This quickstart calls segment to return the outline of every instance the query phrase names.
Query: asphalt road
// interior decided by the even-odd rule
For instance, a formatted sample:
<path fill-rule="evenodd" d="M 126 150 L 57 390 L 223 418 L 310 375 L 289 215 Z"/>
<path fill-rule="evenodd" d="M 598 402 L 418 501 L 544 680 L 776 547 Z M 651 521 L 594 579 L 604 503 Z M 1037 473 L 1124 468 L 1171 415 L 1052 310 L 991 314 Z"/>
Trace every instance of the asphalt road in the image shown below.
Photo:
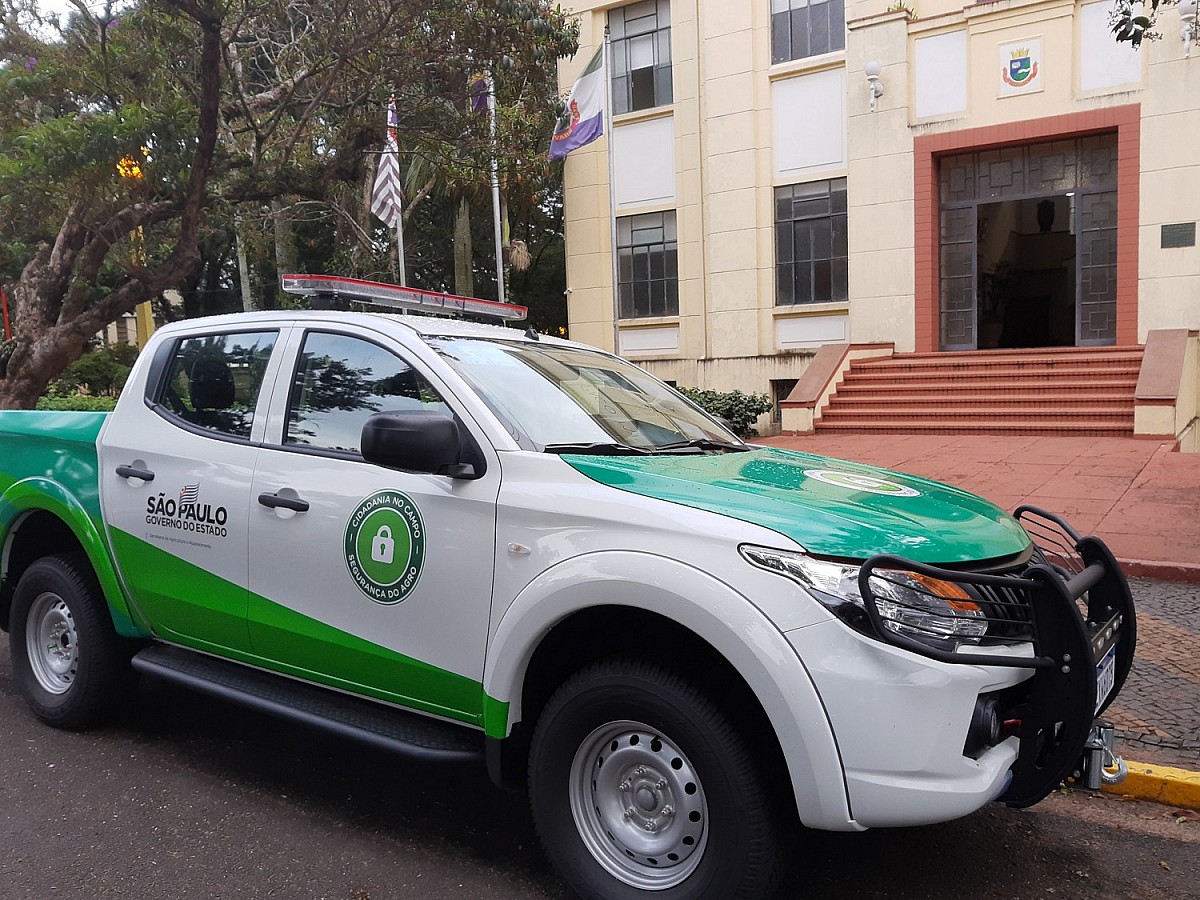
<path fill-rule="evenodd" d="M 388 898 L 569 898 L 539 852 L 523 796 L 498 793 L 479 770 L 416 766 L 161 684 L 143 684 L 120 722 L 102 731 L 80 734 L 53 731 L 34 720 L 13 689 L 7 641 L 0 644 L 0 897 L 66 900 L 214 898 L 381 900 Z M 987 809 L 954 824 L 851 835 L 802 833 L 781 898 L 1004 898 L 1200 898 L 1200 818 L 1150 804 L 1077 794 L 1053 796 L 1032 810 Z"/>

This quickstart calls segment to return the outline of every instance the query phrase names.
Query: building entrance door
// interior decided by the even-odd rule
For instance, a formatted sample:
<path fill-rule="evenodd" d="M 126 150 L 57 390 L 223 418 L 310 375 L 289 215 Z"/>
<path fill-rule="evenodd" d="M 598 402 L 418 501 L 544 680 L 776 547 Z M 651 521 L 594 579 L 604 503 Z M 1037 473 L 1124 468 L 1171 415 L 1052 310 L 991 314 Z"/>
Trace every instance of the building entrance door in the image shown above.
<path fill-rule="evenodd" d="M 1014 347 L 1112 345 L 1116 336 L 1116 135 L 1111 134 L 960 154 L 942 159 L 939 166 L 940 248 L 940 346 L 944 351 Z"/>

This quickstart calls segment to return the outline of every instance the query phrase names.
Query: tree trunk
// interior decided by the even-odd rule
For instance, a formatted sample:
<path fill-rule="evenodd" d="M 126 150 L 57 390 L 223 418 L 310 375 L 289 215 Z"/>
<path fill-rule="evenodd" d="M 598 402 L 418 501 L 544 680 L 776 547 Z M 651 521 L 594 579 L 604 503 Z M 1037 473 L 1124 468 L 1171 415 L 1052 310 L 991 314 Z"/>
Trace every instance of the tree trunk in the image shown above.
<path fill-rule="evenodd" d="M 473 256 L 470 226 L 470 202 L 464 195 L 460 200 L 455 220 L 454 241 L 455 293 L 461 296 L 474 296 L 473 274 Z"/>
<path fill-rule="evenodd" d="M 366 177 L 362 187 L 361 203 L 358 209 L 356 220 L 361 235 L 371 235 L 373 228 L 372 214 L 370 209 L 374 181 L 378 164 L 378 157 L 367 165 Z M 351 251 L 351 271 L 356 274 L 362 271 L 362 265 L 365 254 L 370 250 L 370 246 L 356 235 Z"/>
<path fill-rule="evenodd" d="M 297 253 L 290 207 L 280 199 L 271 200 L 272 215 L 275 243 L 275 259 L 277 275 L 295 274 L 297 266 Z"/>
<path fill-rule="evenodd" d="M 250 284 L 246 251 L 241 232 L 242 228 L 241 222 L 235 218 L 234 226 L 239 277 L 239 281 L 243 310 L 249 312 L 254 310 Z"/>
<path fill-rule="evenodd" d="M 200 25 L 199 100 L 196 146 L 186 194 L 182 199 L 135 203 L 120 209 L 96 208 L 79 198 L 66 213 L 53 246 L 41 244 L 13 286 L 14 346 L 0 381 L 0 408 L 32 409 L 51 381 L 84 352 L 91 338 L 116 318 L 133 310 L 139 303 L 183 282 L 200 261 L 198 230 L 217 138 L 219 112 L 221 49 L 221 23 L 214 6 L 203 0 L 167 0 Z M 98 300 L 92 293 L 100 271 L 122 239 L 139 228 L 177 221 L 180 233 L 172 251 L 151 269 L 143 263 L 130 263 L 126 278 Z"/>
<path fill-rule="evenodd" d="M 0 382 L 0 409 L 33 409 L 37 402 L 51 382 L 62 373 L 65 368 L 82 355 L 89 342 L 91 335 L 81 337 L 77 334 L 62 334 L 63 329 L 54 329 L 32 345 L 18 343 L 17 348 L 8 361 L 9 376 Z"/>

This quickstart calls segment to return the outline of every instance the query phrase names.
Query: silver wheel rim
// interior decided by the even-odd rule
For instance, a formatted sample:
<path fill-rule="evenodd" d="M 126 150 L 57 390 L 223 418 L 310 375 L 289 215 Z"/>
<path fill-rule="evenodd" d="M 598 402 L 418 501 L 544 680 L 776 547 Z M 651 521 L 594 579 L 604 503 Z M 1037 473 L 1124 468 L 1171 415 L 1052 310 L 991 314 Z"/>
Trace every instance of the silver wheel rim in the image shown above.
<path fill-rule="evenodd" d="M 694 872 L 703 857 L 708 835 L 708 809 L 702 785 L 686 755 L 660 732 L 633 721 L 617 721 L 597 728 L 582 742 L 572 762 L 569 780 L 569 801 L 578 832 L 591 855 L 610 875 L 630 886 L 644 890 L 665 890 L 681 884 Z"/>
<path fill-rule="evenodd" d="M 70 608 L 60 596 L 50 591 L 39 595 L 32 604 L 26 625 L 26 647 L 32 671 L 40 687 L 50 693 L 58 695 L 66 693 L 75 681 L 79 662 L 77 629 Z"/>

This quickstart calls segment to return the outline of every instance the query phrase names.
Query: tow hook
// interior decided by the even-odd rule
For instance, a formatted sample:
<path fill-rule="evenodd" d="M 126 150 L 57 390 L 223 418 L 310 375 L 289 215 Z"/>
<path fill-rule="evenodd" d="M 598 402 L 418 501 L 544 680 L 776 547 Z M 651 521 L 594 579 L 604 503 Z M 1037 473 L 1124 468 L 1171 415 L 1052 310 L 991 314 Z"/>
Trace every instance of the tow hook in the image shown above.
<path fill-rule="evenodd" d="M 1081 761 L 1082 777 L 1085 787 L 1090 790 L 1099 790 L 1102 784 L 1118 784 L 1124 781 L 1128 773 L 1127 766 L 1123 758 L 1114 755 L 1114 726 L 1108 722 L 1098 721 L 1094 723 L 1084 747 L 1084 753 Z"/>

